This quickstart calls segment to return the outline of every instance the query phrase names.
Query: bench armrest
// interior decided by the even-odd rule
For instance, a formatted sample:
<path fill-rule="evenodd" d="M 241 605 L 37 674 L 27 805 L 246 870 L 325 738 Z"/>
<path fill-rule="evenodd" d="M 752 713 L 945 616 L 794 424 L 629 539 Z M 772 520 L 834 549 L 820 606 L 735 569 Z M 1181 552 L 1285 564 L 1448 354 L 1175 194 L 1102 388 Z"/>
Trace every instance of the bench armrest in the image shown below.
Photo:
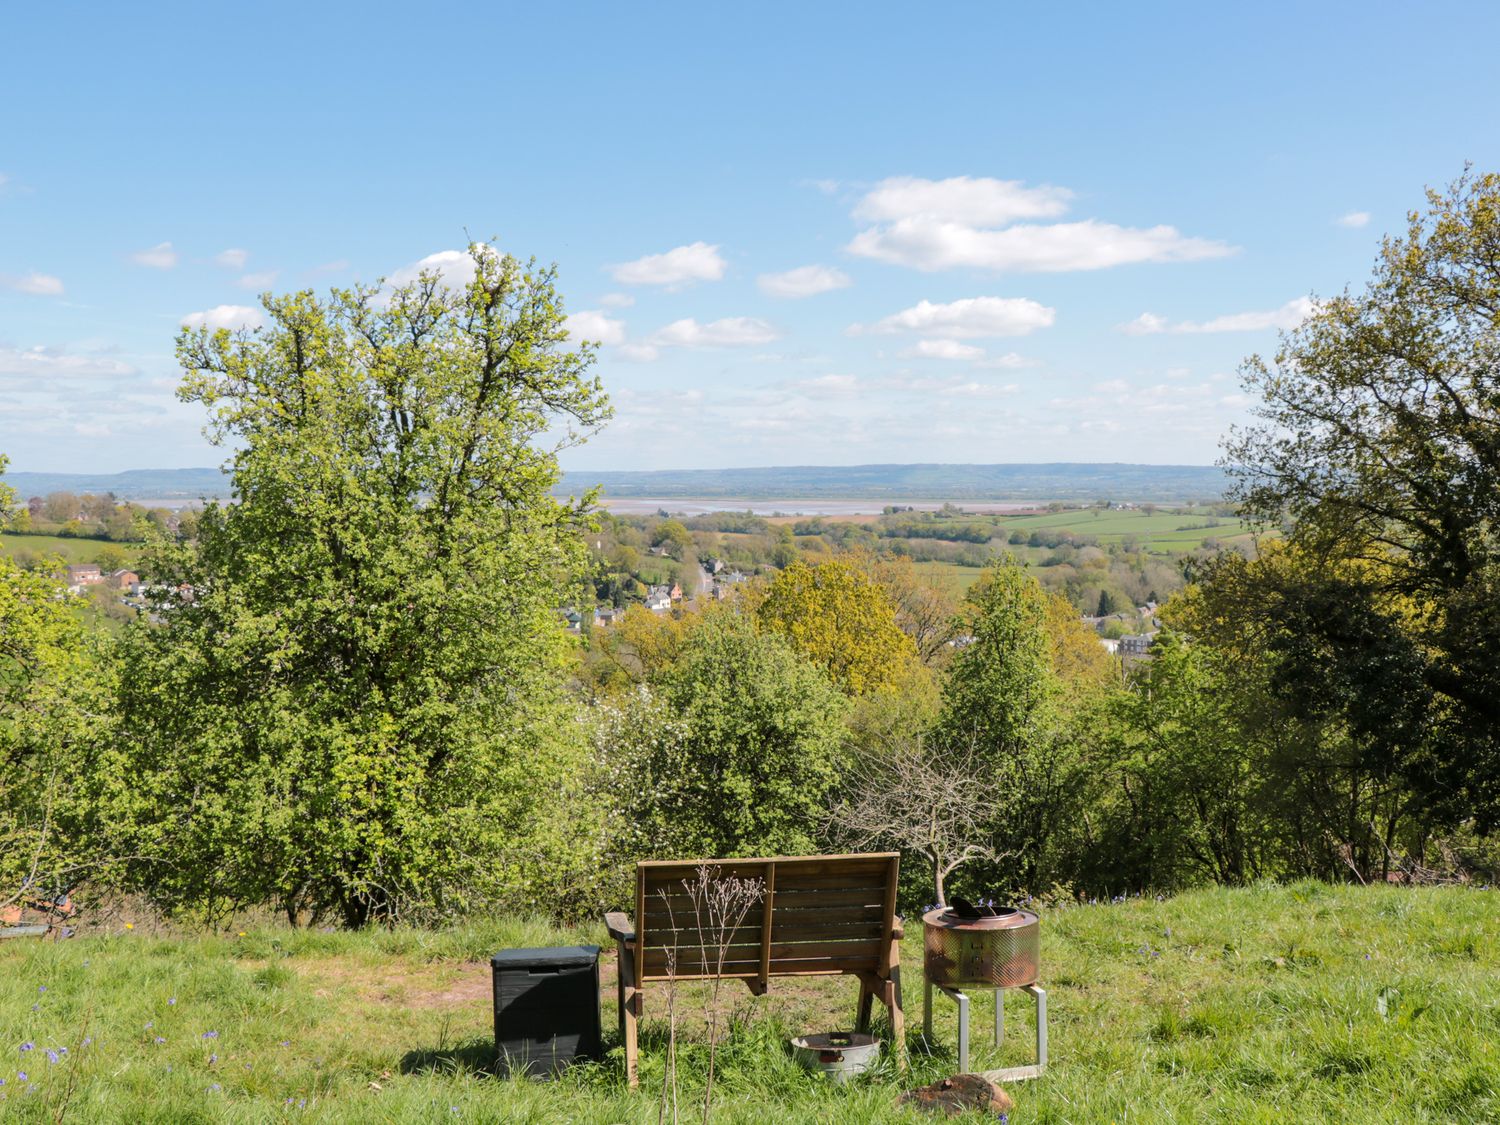
<path fill-rule="evenodd" d="M 635 940 L 635 928 L 626 913 L 615 911 L 605 913 L 605 923 L 610 936 L 618 941 L 631 942 Z"/>
<path fill-rule="evenodd" d="M 892 932 L 893 939 L 899 941 L 904 937 L 904 931 L 903 920 L 898 916 L 894 918 Z"/>

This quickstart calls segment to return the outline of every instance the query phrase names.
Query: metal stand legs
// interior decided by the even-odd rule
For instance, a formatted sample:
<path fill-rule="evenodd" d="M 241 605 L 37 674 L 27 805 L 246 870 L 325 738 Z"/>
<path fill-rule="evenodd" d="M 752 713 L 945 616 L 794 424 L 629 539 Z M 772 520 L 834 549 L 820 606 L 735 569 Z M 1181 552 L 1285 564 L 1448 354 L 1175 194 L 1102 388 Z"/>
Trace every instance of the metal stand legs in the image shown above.
<path fill-rule="evenodd" d="M 1036 1064 L 984 1072 L 984 1077 L 994 1081 L 1019 1080 L 1038 1077 L 1043 1073 L 1047 1064 L 1048 1043 L 1047 1038 L 1046 993 L 1039 985 L 1025 985 L 1023 990 L 1031 994 L 1036 1002 Z M 969 1072 L 969 997 L 961 990 L 924 981 L 924 1037 L 930 1042 L 933 1036 L 933 991 L 935 987 L 953 999 L 958 1007 L 958 1052 L 959 1072 Z M 996 1048 L 1002 1044 L 1004 1035 L 1004 989 L 996 989 L 994 1027 Z"/>

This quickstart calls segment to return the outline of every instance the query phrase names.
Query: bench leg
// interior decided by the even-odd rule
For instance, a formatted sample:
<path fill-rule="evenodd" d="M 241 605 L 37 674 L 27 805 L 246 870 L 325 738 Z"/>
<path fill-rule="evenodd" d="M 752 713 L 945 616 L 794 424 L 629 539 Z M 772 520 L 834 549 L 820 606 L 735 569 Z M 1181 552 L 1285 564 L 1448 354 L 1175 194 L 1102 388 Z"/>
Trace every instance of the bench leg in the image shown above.
<path fill-rule="evenodd" d="M 866 1033 L 869 1029 L 875 992 L 867 980 L 861 977 L 855 1029 L 857 1033 Z"/>
<path fill-rule="evenodd" d="M 642 995 L 635 978 L 634 952 L 623 943 L 619 945 L 618 990 L 620 1029 L 625 1056 L 628 1085 L 632 1088 L 638 1087 L 638 1024 L 642 1010 Z"/>
<path fill-rule="evenodd" d="M 890 977 L 883 982 L 882 1002 L 887 1006 L 895 1054 L 904 1067 L 906 1061 L 906 1048 L 899 964 L 892 968 Z"/>

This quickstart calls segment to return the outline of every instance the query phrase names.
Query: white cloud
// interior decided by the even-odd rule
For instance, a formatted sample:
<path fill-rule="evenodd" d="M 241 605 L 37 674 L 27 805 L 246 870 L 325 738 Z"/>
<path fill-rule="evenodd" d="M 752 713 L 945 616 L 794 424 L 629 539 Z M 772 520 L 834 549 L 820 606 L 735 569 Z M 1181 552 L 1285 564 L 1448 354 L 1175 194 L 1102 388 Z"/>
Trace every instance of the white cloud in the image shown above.
<path fill-rule="evenodd" d="M 475 276 L 474 260 L 466 250 L 446 250 L 431 254 L 412 264 L 399 268 L 386 278 L 386 285 L 393 289 L 414 283 L 423 273 L 436 273 L 443 284 L 455 288 L 467 286 Z"/>
<path fill-rule="evenodd" d="M 1047 225 L 1025 224 L 997 230 L 980 229 L 960 223 L 919 216 L 860 232 L 846 247 L 851 253 L 928 272 L 963 267 L 1000 271 L 1047 272 L 1090 270 L 1143 262 L 1179 262 L 1222 257 L 1234 253 L 1234 248 L 1220 242 L 1182 236 L 1174 227 L 1128 228 L 1092 220 Z"/>
<path fill-rule="evenodd" d="M 699 241 L 660 254 L 648 255 L 634 261 L 611 266 L 610 271 L 615 280 L 623 284 L 636 285 L 655 285 L 677 288 L 699 281 L 713 281 L 722 278 L 727 268 L 727 262 L 719 253 L 719 246 Z"/>
<path fill-rule="evenodd" d="M 1037 366 L 1037 361 L 1013 352 L 1012 352 L 975 361 L 974 366 L 979 368 L 994 369 L 1016 369 Z"/>
<path fill-rule="evenodd" d="M 136 368 L 106 355 L 69 353 L 62 350 L 40 347 L 25 349 L 0 347 L 0 376 L 35 376 L 49 378 L 107 377 L 124 377 L 136 374 Z"/>
<path fill-rule="evenodd" d="M 1157 334 L 1167 331 L 1169 326 L 1165 318 L 1149 312 L 1143 312 L 1140 316 L 1125 324 L 1118 326 L 1118 330 L 1128 335 L 1148 335 Z"/>
<path fill-rule="evenodd" d="M 762 292 L 772 297 L 788 299 L 802 298 L 846 287 L 852 284 L 851 279 L 842 271 L 832 267 L 817 265 L 810 265 L 779 273 L 762 274 L 758 277 L 757 283 Z"/>
<path fill-rule="evenodd" d="M 1309 297 L 1293 299 L 1277 309 L 1224 315 L 1204 322 L 1170 322 L 1164 318 L 1148 312 L 1121 326 L 1119 330 L 1129 335 L 1176 334 L 1196 334 L 1294 329 L 1316 311 L 1316 305 Z"/>
<path fill-rule="evenodd" d="M 267 270 L 244 275 L 236 281 L 236 285 L 242 288 L 253 290 L 260 290 L 267 289 L 273 286 L 279 274 L 278 270 Z"/>
<path fill-rule="evenodd" d="M 601 297 L 599 303 L 607 308 L 627 308 L 635 305 L 635 299 L 633 295 L 626 293 L 608 293 Z"/>
<path fill-rule="evenodd" d="M 778 339 L 779 335 L 772 325 L 762 319 L 746 317 L 734 317 L 701 324 L 693 318 L 686 318 L 671 323 L 653 333 L 647 342 L 654 347 L 712 348 L 759 346 Z"/>
<path fill-rule="evenodd" d="M 626 342 L 626 326 L 624 321 L 609 317 L 600 310 L 585 310 L 568 316 L 566 324 L 569 335 L 578 340 L 585 340 L 607 345 L 618 345 Z"/>
<path fill-rule="evenodd" d="M 825 374 L 825 375 L 793 381 L 785 385 L 789 390 L 817 397 L 842 396 L 848 395 L 864 389 L 860 379 L 852 374 Z"/>
<path fill-rule="evenodd" d="M 208 310 L 192 313 L 182 318 L 181 323 L 183 327 L 194 328 L 205 327 L 214 331 L 222 328 L 233 330 L 243 328 L 258 328 L 265 322 L 261 310 L 252 307 L 233 305 L 220 305 Z"/>
<path fill-rule="evenodd" d="M 1026 298 L 979 297 L 958 300 L 947 304 L 937 304 L 924 300 L 912 307 L 884 318 L 872 326 L 851 326 L 849 334 L 913 332 L 953 339 L 962 338 L 1026 335 L 1035 330 L 1053 325 L 1056 310 Z"/>
<path fill-rule="evenodd" d="M 237 270 L 244 267 L 249 257 L 249 251 L 238 248 L 228 248 L 218 253 L 214 258 L 215 263 L 222 267 Z"/>
<path fill-rule="evenodd" d="M 932 358 L 948 360 L 973 360 L 981 358 L 985 355 L 984 349 L 978 346 L 964 344 L 952 339 L 924 339 L 899 354 L 906 358 Z"/>
<path fill-rule="evenodd" d="M 178 253 L 174 250 L 171 242 L 162 242 L 151 248 L 133 253 L 130 259 L 136 263 L 146 267 L 165 270 L 175 267 L 178 262 Z"/>
<path fill-rule="evenodd" d="M 886 222 L 921 217 L 979 227 L 1004 226 L 1021 219 L 1048 218 L 1064 213 L 1073 194 L 1066 189 L 1049 186 L 1027 187 L 1020 181 L 1005 181 L 991 178 L 960 176 L 936 181 L 913 177 L 892 177 L 879 182 L 856 206 L 854 214 L 857 219 L 870 222 Z"/>
<path fill-rule="evenodd" d="M 1361 228 L 1367 225 L 1371 218 L 1371 214 L 1363 211 L 1352 211 L 1335 220 L 1335 224 L 1348 228 Z"/>
<path fill-rule="evenodd" d="M 837 193 L 840 187 L 839 181 L 832 179 L 817 179 L 809 181 L 810 185 L 823 194 L 828 195 L 832 195 Z"/>
<path fill-rule="evenodd" d="M 1003 384 L 984 382 L 961 376 L 937 377 L 917 377 L 893 375 L 879 380 L 878 385 L 881 389 L 899 393 L 927 396 L 978 398 L 994 398 L 1005 397 L 1017 392 L 1020 388 L 1015 384 Z"/>
<path fill-rule="evenodd" d="M 632 362 L 649 362 L 658 359 L 660 355 L 660 349 L 654 345 L 647 343 L 624 343 L 618 347 L 618 353 L 620 357 Z"/>
<path fill-rule="evenodd" d="M 0 288 L 5 288 L 24 293 L 47 296 L 61 296 L 64 291 L 63 282 L 57 277 L 36 272 L 32 272 L 21 276 L 0 275 Z"/>

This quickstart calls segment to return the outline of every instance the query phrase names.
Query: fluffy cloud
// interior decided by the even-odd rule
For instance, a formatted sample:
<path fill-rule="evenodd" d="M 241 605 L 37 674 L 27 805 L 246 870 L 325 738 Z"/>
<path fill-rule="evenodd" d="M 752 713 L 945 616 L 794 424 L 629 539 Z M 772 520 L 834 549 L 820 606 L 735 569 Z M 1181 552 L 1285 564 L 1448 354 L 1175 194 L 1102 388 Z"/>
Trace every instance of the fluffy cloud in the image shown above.
<path fill-rule="evenodd" d="M 385 280 L 390 288 L 399 288 L 417 281 L 423 273 L 436 273 L 443 284 L 456 288 L 461 288 L 469 284 L 475 276 L 474 262 L 468 251 L 454 250 L 445 250 L 427 256 L 414 263 L 397 269 Z"/>
<path fill-rule="evenodd" d="M 65 290 L 61 280 L 55 276 L 32 272 L 21 276 L 0 275 L 0 288 L 5 288 L 24 293 L 48 296 L 61 296 Z"/>
<path fill-rule="evenodd" d="M 851 326 L 849 334 L 914 332 L 948 339 L 1005 336 L 1024 336 L 1037 329 L 1048 327 L 1055 321 L 1055 310 L 1030 299 L 1020 298 L 978 297 L 958 300 L 947 304 L 937 304 L 924 300 L 912 307 L 884 318 L 871 326 Z"/>
<path fill-rule="evenodd" d="M 652 285 L 677 288 L 699 281 L 713 281 L 722 278 L 727 268 L 727 263 L 720 254 L 718 246 L 699 241 L 660 254 L 650 255 L 611 267 L 610 271 L 615 280 L 623 284 L 638 285 Z"/>
<path fill-rule="evenodd" d="M 1277 309 L 1224 315 L 1204 322 L 1169 322 L 1166 318 L 1147 312 L 1118 328 L 1129 335 L 1224 333 L 1278 329 L 1289 330 L 1297 327 L 1315 311 L 1315 303 L 1309 298 L 1303 297 L 1292 300 Z"/>
<path fill-rule="evenodd" d="M 1045 185 L 1029 187 L 1019 181 L 961 177 L 940 180 L 900 177 L 881 181 L 854 208 L 855 219 L 873 225 L 858 233 L 845 249 L 854 254 L 930 272 L 955 268 L 975 268 L 995 271 L 1050 272 L 1102 269 L 1127 263 L 1188 261 L 1226 256 L 1235 249 L 1221 242 L 1185 236 L 1169 225 L 1133 229 L 1091 219 L 1067 223 L 1020 222 L 1061 216 L 1073 195 L 1067 189 Z"/>
<path fill-rule="evenodd" d="M 0 348 L 0 376 L 32 376 L 51 378 L 125 377 L 137 374 L 135 368 L 107 355 L 70 353 L 57 349 L 34 347 L 29 349 Z"/>
<path fill-rule="evenodd" d="M 758 287 L 769 296 L 786 299 L 802 298 L 846 287 L 853 284 L 847 274 L 835 268 L 818 265 L 810 265 L 779 273 L 761 274 L 757 280 Z"/>
<path fill-rule="evenodd" d="M 233 305 L 220 305 L 208 310 L 192 313 L 182 318 L 181 323 L 183 327 L 194 328 L 205 327 L 214 331 L 223 328 L 233 330 L 243 328 L 258 328 L 265 322 L 261 310 L 253 307 Z"/>
<path fill-rule="evenodd" d="M 924 339 L 899 354 L 906 358 L 932 358 L 948 360 L 973 360 L 981 358 L 985 355 L 984 349 L 978 346 L 964 344 L 952 339 Z"/>
<path fill-rule="evenodd" d="M 178 262 L 179 254 L 174 250 L 171 242 L 162 242 L 151 248 L 133 253 L 130 259 L 137 264 L 151 268 L 167 270 L 175 267 Z"/>
<path fill-rule="evenodd" d="M 222 267 L 237 270 L 244 268 L 249 256 L 248 251 L 238 248 L 228 248 L 215 255 L 214 262 Z"/>
<path fill-rule="evenodd" d="M 971 398 L 1000 398 L 1015 394 L 1020 388 L 1015 384 L 988 383 L 959 376 L 937 377 L 888 376 L 878 381 L 877 386 L 881 389 L 898 393 L 931 396 Z"/>
<path fill-rule="evenodd" d="M 879 182 L 856 206 L 854 214 L 857 219 L 870 222 L 887 222 L 918 217 L 954 222 L 972 226 L 1003 226 L 1021 219 L 1054 217 L 1065 212 L 1072 193 L 1066 189 L 1044 185 L 1028 189 L 1022 182 L 960 176 L 937 181 L 912 177 L 892 177 Z"/>
<path fill-rule="evenodd" d="M 1352 211 L 1335 220 L 1335 224 L 1348 228 L 1361 228 L 1367 225 L 1371 218 L 1370 213 L 1362 211 Z"/>
<path fill-rule="evenodd" d="M 764 345 L 779 338 L 777 331 L 765 320 L 747 317 L 733 317 L 702 324 L 692 318 L 681 319 L 665 326 L 651 335 L 648 343 L 656 347 L 706 348 L 725 348 Z"/>
<path fill-rule="evenodd" d="M 961 223 L 924 217 L 914 217 L 861 232 L 846 247 L 851 253 L 928 272 L 962 267 L 1019 272 L 1057 272 L 1091 270 L 1142 262 L 1178 262 L 1223 257 L 1235 250 L 1222 242 L 1182 236 L 1174 227 L 1128 228 L 1092 220 L 1047 225 L 1025 224 L 997 230 L 975 228 Z"/>
<path fill-rule="evenodd" d="M 576 339 L 592 341 L 607 345 L 619 345 L 626 341 L 626 326 L 624 321 L 609 317 L 600 310 L 584 310 L 569 316 L 566 323 L 569 334 Z"/>
<path fill-rule="evenodd" d="M 253 273 L 245 274 L 236 281 L 236 285 L 242 288 L 253 290 L 261 290 L 268 289 L 273 286 L 279 274 L 278 270 L 267 270 Z"/>
<path fill-rule="evenodd" d="M 609 308 L 627 308 L 633 306 L 635 302 L 635 297 L 627 293 L 609 293 L 600 298 L 600 304 Z"/>
<path fill-rule="evenodd" d="M 649 362 L 658 359 L 660 355 L 660 349 L 656 346 L 649 343 L 631 343 L 627 342 L 619 346 L 618 354 L 621 358 L 633 362 Z"/>

